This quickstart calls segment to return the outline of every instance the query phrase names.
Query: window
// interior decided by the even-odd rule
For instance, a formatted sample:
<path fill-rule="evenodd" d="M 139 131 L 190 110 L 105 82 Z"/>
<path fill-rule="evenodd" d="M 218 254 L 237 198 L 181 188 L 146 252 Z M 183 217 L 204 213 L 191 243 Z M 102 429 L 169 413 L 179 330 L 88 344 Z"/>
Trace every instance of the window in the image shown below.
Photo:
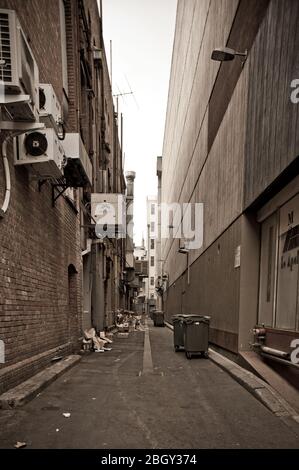
<path fill-rule="evenodd" d="M 154 286 L 154 277 L 151 277 L 150 280 L 150 285 L 153 286 Z"/>
<path fill-rule="evenodd" d="M 155 240 L 153 239 L 151 239 L 151 249 L 154 249 L 155 247 Z"/>
<path fill-rule="evenodd" d="M 151 267 L 154 267 L 155 263 L 155 261 L 154 256 L 151 256 Z"/>
<path fill-rule="evenodd" d="M 299 331 L 298 297 L 299 291 L 299 255 L 298 251 L 299 243 L 299 194 L 284 204 L 271 215 L 262 222 L 261 239 L 260 273 L 259 306 L 259 323 L 269 327 L 288 330 Z"/>
<path fill-rule="evenodd" d="M 151 215 L 154 215 L 155 213 L 155 204 L 151 204 Z"/>
<path fill-rule="evenodd" d="M 139 257 L 137 255 L 135 259 L 138 260 L 139 260 Z"/>
<path fill-rule="evenodd" d="M 155 222 L 151 222 L 151 232 L 153 233 L 155 230 Z"/>

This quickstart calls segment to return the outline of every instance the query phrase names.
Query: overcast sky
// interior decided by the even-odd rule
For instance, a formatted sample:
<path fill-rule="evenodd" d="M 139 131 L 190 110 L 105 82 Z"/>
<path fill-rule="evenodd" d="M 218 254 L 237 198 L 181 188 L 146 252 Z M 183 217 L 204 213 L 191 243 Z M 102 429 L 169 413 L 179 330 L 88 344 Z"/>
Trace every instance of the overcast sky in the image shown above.
<path fill-rule="evenodd" d="M 162 154 L 162 150 L 170 70 L 175 23 L 176 9 L 177 0 L 103 0 L 103 23 L 105 44 L 108 63 L 110 63 L 110 40 L 112 40 L 113 54 L 113 62 L 112 77 L 114 94 L 129 92 L 131 88 L 135 96 L 129 95 L 119 99 L 119 107 L 124 116 L 124 136 L 125 170 L 136 170 L 134 212 L 135 234 L 134 239 L 136 244 L 140 244 L 143 231 L 146 239 L 146 196 L 157 194 L 156 157 Z"/>

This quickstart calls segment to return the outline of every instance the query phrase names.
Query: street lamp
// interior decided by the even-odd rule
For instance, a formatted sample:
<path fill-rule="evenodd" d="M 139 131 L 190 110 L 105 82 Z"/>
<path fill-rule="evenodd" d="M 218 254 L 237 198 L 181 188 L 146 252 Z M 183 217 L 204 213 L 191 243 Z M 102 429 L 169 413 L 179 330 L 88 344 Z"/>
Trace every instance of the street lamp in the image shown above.
<path fill-rule="evenodd" d="M 230 48 L 225 47 L 223 48 L 217 48 L 213 50 L 211 57 L 212 60 L 223 62 L 224 61 L 230 61 L 234 59 L 237 56 L 244 57 L 243 62 L 246 60 L 247 56 L 247 49 L 245 52 L 241 53 L 234 50 Z"/>

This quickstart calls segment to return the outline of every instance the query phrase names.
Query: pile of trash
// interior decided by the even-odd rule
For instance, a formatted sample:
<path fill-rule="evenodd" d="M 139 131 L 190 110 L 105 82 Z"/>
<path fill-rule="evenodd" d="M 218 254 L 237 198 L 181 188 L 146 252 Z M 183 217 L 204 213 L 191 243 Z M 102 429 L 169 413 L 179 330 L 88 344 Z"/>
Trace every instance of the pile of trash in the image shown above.
<path fill-rule="evenodd" d="M 127 338 L 129 335 L 129 333 L 137 330 L 144 331 L 142 324 L 142 316 L 135 312 L 127 310 L 119 309 L 115 313 L 115 327 L 114 332 L 117 333 L 117 337 L 122 338 Z M 93 351 L 99 353 L 103 353 L 107 351 L 111 351 L 113 349 L 109 346 L 114 342 L 112 341 L 113 333 L 111 332 L 97 332 L 94 327 L 84 331 L 83 346 L 83 351 Z"/>
<path fill-rule="evenodd" d="M 113 343 L 113 341 L 103 332 L 97 333 L 95 329 L 91 328 L 92 329 L 86 330 L 84 332 L 83 345 L 83 349 L 86 350 L 92 350 L 95 352 L 99 353 L 103 353 L 107 351 L 111 351 L 112 349 L 109 345 Z"/>
<path fill-rule="evenodd" d="M 128 333 L 138 330 L 142 330 L 141 322 L 142 316 L 137 314 L 137 313 L 132 311 L 126 310 L 117 310 L 116 317 L 115 322 L 116 320 L 116 326 L 118 333 L 118 337 L 126 337 L 130 334 Z"/>

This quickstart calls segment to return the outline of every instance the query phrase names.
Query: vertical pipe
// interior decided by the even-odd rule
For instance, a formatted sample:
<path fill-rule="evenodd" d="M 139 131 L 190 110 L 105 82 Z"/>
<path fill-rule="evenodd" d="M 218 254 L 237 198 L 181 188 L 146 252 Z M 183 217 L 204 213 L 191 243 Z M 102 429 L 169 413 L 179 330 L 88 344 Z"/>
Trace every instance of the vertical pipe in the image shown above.
<path fill-rule="evenodd" d="M 123 146 L 123 115 L 121 112 L 121 155 L 122 169 L 124 169 L 124 163 Z"/>
<path fill-rule="evenodd" d="M 112 84 L 112 77 L 113 79 L 112 72 L 112 40 L 110 40 L 110 72 L 111 88 L 111 92 L 113 87 Z"/>

